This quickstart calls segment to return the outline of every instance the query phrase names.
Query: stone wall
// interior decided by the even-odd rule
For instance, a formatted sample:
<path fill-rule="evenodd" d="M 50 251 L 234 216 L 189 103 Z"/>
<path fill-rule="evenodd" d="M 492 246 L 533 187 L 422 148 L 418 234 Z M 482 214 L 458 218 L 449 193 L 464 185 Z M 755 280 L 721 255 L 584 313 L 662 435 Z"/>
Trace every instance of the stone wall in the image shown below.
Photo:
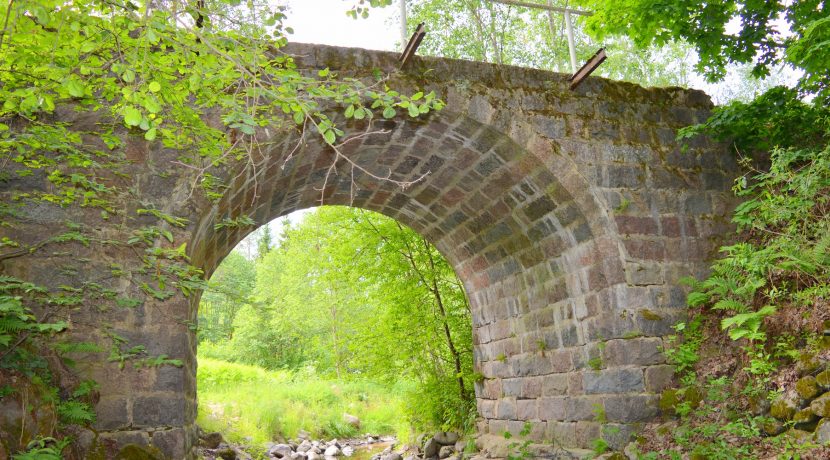
<path fill-rule="evenodd" d="M 398 118 L 368 125 L 352 122 L 343 125 L 348 135 L 380 130 L 343 145 L 344 153 L 374 174 L 405 180 L 426 176 L 405 191 L 341 164 L 329 175 L 332 153 L 314 137 L 274 136 L 256 165 L 227 171 L 230 187 L 216 205 L 191 192 L 191 177 L 170 165 L 178 153 L 129 134 L 126 155 L 131 162 L 135 200 L 190 219 L 186 228 L 174 229 L 176 246 L 186 241 L 193 263 L 209 273 L 252 228 L 215 229 L 221 220 L 250 214 L 260 225 L 292 211 L 325 203 L 357 206 L 389 215 L 425 235 L 447 257 L 464 284 L 472 304 L 476 367 L 485 378 L 476 387 L 481 433 L 518 432 L 530 421 L 532 439 L 583 448 L 598 436 L 619 447 L 638 424 L 657 415 L 657 393 L 671 383 L 672 372 L 660 350 L 671 325 L 683 314 L 684 290 L 676 283 L 680 277 L 703 272 L 719 238 L 730 231 L 725 218 L 733 203 L 728 184 L 736 168 L 733 157 L 720 146 L 696 139 L 686 152 L 673 140 L 677 128 L 705 119 L 712 105 L 704 93 L 673 88 L 649 89 L 592 77 L 572 92 L 564 75 L 534 70 L 434 58 L 417 58 L 405 72 L 397 72 L 397 56 L 390 53 L 296 44 L 287 48 L 302 69 L 330 68 L 341 75 L 372 79 L 375 69 L 391 74 L 390 87 L 433 90 L 449 104 L 445 110 L 417 120 Z M 97 430 L 116 443 L 152 443 L 175 459 L 188 456 L 195 438 L 195 336 L 186 324 L 196 319 L 197 298 L 150 299 L 128 282 L 118 286 L 145 301 L 130 312 L 78 311 L 72 333 L 84 336 L 103 336 L 103 323 L 132 342 L 147 344 L 151 352 L 184 360 L 184 368 L 120 369 L 103 356 L 92 357 L 83 372 L 102 381 Z M 84 274 L 107 273 L 113 263 L 129 266 L 141 256 L 127 248 L 100 253 L 75 244 L 66 248 L 72 257 L 88 259 Z M 3 271 L 54 281 L 38 270 L 56 262 L 41 255 L 24 266 L 13 260 L 4 262 Z M 30 209 L 33 217 L 26 233 L 58 226 L 64 217 Z M 129 217 L 108 237 L 125 236 L 145 222 Z M 81 114 L 67 112 L 64 119 L 80 127 L 91 122 Z M 75 216 L 94 226 L 101 218 L 91 214 Z M 138 205 L 125 202 L 125 216 Z"/>

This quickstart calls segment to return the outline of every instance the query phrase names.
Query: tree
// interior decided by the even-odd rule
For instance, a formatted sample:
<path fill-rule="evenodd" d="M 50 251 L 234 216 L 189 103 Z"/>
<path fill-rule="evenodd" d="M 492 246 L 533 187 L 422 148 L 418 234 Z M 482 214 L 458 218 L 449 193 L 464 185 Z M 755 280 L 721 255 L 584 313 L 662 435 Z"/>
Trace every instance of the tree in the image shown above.
<path fill-rule="evenodd" d="M 487 0 L 415 0 L 410 2 L 412 23 L 427 22 L 430 32 L 422 46 L 424 52 L 440 56 L 540 68 L 571 74 L 569 55 L 563 15 L 545 10 L 500 4 Z M 586 59 L 602 46 L 606 47 L 610 58 L 596 73 L 612 78 L 631 81 L 651 86 L 689 85 L 691 72 L 691 48 L 683 43 L 674 43 L 659 47 L 637 48 L 628 37 L 613 37 L 602 42 L 593 40 L 586 32 L 580 16 L 573 15 L 577 56 Z M 565 0 L 549 0 L 546 4 L 561 7 L 574 6 Z"/>
<path fill-rule="evenodd" d="M 199 323 L 198 336 L 200 342 L 205 341 L 216 342 L 233 338 L 233 325 L 238 312 L 243 307 L 251 303 L 250 296 L 254 286 L 256 274 L 254 264 L 236 251 L 232 251 L 217 268 L 201 298 L 199 309 Z"/>
<path fill-rule="evenodd" d="M 830 58 L 830 46 L 827 41 L 830 36 L 830 21 L 826 3 L 822 0 L 805 0 L 789 2 L 750 2 L 733 0 L 703 3 L 689 0 L 670 2 L 655 2 L 647 0 L 580 0 L 576 2 L 597 12 L 587 20 L 588 31 L 600 39 L 614 35 L 622 35 L 631 38 L 637 46 L 643 48 L 654 45 L 660 46 L 682 40 L 692 45 L 700 58 L 696 68 L 712 81 L 724 78 L 728 64 L 753 64 L 752 75 L 766 78 L 776 65 L 788 64 L 804 71 L 799 87 L 801 91 L 826 98 L 830 77 L 826 72 Z"/>
<path fill-rule="evenodd" d="M 260 260 L 266 256 L 268 252 L 272 249 L 273 243 L 271 233 L 270 226 L 266 224 L 262 227 L 262 231 L 259 235 L 257 242 L 257 259 Z"/>

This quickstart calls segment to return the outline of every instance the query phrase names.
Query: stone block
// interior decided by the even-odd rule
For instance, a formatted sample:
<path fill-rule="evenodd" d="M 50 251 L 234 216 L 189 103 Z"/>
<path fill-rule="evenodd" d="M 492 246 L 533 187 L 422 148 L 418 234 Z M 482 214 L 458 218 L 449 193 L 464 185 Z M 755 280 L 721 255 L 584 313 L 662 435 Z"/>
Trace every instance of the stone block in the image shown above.
<path fill-rule="evenodd" d="M 181 426 L 185 421 L 185 400 L 183 396 L 175 395 L 167 396 L 150 396 L 138 397 L 134 400 L 132 409 L 133 419 L 133 425 L 137 427 L 158 427 Z"/>
<path fill-rule="evenodd" d="M 523 383 L 523 379 L 519 378 L 512 379 L 501 379 L 502 395 L 506 397 L 518 397 L 521 395 Z"/>
<path fill-rule="evenodd" d="M 633 234 L 638 235 L 656 235 L 658 230 L 657 224 L 652 216 L 647 217 L 624 215 L 618 215 L 614 218 L 617 225 L 618 232 L 623 235 Z"/>
<path fill-rule="evenodd" d="M 620 395 L 618 396 L 607 396 L 604 400 L 604 405 L 607 418 L 609 422 L 641 422 L 649 420 L 657 416 L 659 412 L 658 404 L 659 396 L 651 395 Z"/>
<path fill-rule="evenodd" d="M 96 418 L 95 428 L 103 431 L 123 429 L 130 426 L 129 416 L 127 410 L 127 398 L 115 396 L 102 398 L 95 406 Z"/>
<path fill-rule="evenodd" d="M 574 365 L 572 359 L 572 353 L 568 350 L 555 350 L 546 352 L 551 364 L 551 371 L 555 373 L 561 373 L 568 372 L 574 369 Z"/>
<path fill-rule="evenodd" d="M 535 354 L 526 354 L 515 357 L 513 361 L 513 371 L 515 375 L 523 377 L 528 376 L 548 374 L 552 372 L 552 366 L 550 360 L 539 354 L 533 353 Z"/>
<path fill-rule="evenodd" d="M 542 388 L 542 396 L 557 396 L 566 394 L 568 390 L 568 374 L 551 374 L 543 377 Z"/>
<path fill-rule="evenodd" d="M 586 394 L 605 394 L 624 393 L 641 392 L 645 390 L 643 378 L 643 371 L 639 368 L 619 368 L 615 369 L 610 369 L 594 371 L 587 371 L 583 372 L 583 387 Z"/>
<path fill-rule="evenodd" d="M 539 400 L 538 407 L 538 417 L 543 420 L 552 421 L 562 421 L 566 419 L 566 405 L 567 397 L 544 397 Z"/>
<path fill-rule="evenodd" d="M 148 446 L 150 443 L 150 439 L 148 433 L 143 431 L 118 431 L 114 432 L 99 433 L 99 442 L 111 441 L 106 444 L 114 444 L 115 449 L 120 449 L 127 445 L 132 444 L 140 446 Z"/>
<path fill-rule="evenodd" d="M 537 419 L 538 415 L 537 404 L 537 399 L 521 399 L 516 401 L 517 412 L 516 418 L 523 421 Z"/>
<path fill-rule="evenodd" d="M 508 398 L 502 398 L 497 401 L 496 410 L 496 418 L 503 420 L 515 420 L 517 415 L 516 400 Z"/>
<path fill-rule="evenodd" d="M 159 449 L 165 455 L 169 458 L 174 459 L 186 458 L 189 453 L 185 450 L 186 442 L 186 437 L 185 430 L 180 428 L 176 428 L 169 430 L 157 431 L 152 434 L 152 445 Z"/>
<path fill-rule="evenodd" d="M 617 339 L 607 341 L 605 348 L 602 353 L 604 363 L 609 367 L 613 367 L 627 365 L 636 365 L 645 366 L 657 364 L 661 364 L 665 362 L 665 356 L 662 351 L 662 340 L 659 338 L 634 338 L 630 339 Z"/>
<path fill-rule="evenodd" d="M 675 371 L 674 366 L 668 365 L 658 365 L 645 368 L 644 373 L 646 391 L 653 393 L 659 393 L 674 385 L 674 377 Z"/>
<path fill-rule="evenodd" d="M 478 414 L 482 417 L 486 419 L 490 419 L 495 418 L 496 414 L 495 408 L 496 406 L 496 401 L 492 400 L 483 399 L 479 399 L 475 402 L 477 403 Z"/>
<path fill-rule="evenodd" d="M 556 422 L 548 421 L 547 424 L 546 439 L 558 445 L 570 446 L 575 445 L 576 433 L 576 423 L 572 422 Z"/>
<path fill-rule="evenodd" d="M 625 274 L 627 283 L 634 286 L 663 285 L 664 281 L 662 270 L 662 264 L 651 262 L 643 262 L 641 263 L 632 263 L 626 264 Z"/>
<path fill-rule="evenodd" d="M 578 421 L 593 420 L 596 416 L 597 407 L 602 407 L 602 398 L 595 396 L 581 396 L 577 397 L 570 397 L 566 399 L 565 418 L 566 421 Z"/>
<path fill-rule="evenodd" d="M 580 421 L 576 423 L 574 433 L 575 437 L 574 440 L 574 444 L 578 446 L 592 446 L 593 441 L 601 437 L 601 430 L 602 426 L 599 422 L 593 421 Z"/>
<path fill-rule="evenodd" d="M 600 436 L 613 450 L 622 451 L 627 446 L 636 432 L 635 428 L 632 425 L 608 423 L 602 425 Z"/>
<path fill-rule="evenodd" d="M 520 397 L 527 399 L 534 399 L 539 398 L 542 394 L 543 389 L 544 385 L 544 381 L 547 377 L 542 376 L 538 377 L 527 377 L 523 379 L 522 385 L 522 389 Z"/>

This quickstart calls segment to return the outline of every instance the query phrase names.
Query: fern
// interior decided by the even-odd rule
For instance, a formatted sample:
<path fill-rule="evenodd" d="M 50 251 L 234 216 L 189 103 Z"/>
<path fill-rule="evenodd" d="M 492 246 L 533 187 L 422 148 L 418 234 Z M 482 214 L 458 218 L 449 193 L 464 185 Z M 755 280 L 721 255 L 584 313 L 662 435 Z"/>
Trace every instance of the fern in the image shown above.
<path fill-rule="evenodd" d="M 712 307 L 713 309 L 718 310 L 723 310 L 739 312 L 744 312 L 748 310 L 748 307 L 743 303 L 730 298 L 724 298 L 717 301 Z"/>
<path fill-rule="evenodd" d="M 68 424 L 84 425 L 94 423 L 95 419 L 95 414 L 88 404 L 79 401 L 71 400 L 69 401 L 61 402 L 57 407 L 57 411 L 60 418 L 63 423 Z"/>

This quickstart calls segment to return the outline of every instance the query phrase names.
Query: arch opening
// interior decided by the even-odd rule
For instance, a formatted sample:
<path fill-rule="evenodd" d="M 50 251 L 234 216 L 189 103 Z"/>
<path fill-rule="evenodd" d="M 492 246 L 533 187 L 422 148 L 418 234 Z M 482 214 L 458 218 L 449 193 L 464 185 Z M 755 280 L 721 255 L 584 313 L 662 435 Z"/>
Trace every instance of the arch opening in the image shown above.
<path fill-rule="evenodd" d="M 213 275 L 199 305 L 199 426 L 210 431 L 223 431 L 233 439 L 254 438 L 253 446 L 284 439 L 295 439 L 303 430 L 317 440 L 352 438 L 360 434 L 389 435 L 445 429 L 468 431 L 473 425 L 475 409 L 472 333 L 469 305 L 460 282 L 443 256 L 421 236 L 388 217 L 356 208 L 325 206 L 282 220 L 282 224 L 261 226 L 225 258 Z M 359 419 L 352 424 L 344 413 Z"/>

